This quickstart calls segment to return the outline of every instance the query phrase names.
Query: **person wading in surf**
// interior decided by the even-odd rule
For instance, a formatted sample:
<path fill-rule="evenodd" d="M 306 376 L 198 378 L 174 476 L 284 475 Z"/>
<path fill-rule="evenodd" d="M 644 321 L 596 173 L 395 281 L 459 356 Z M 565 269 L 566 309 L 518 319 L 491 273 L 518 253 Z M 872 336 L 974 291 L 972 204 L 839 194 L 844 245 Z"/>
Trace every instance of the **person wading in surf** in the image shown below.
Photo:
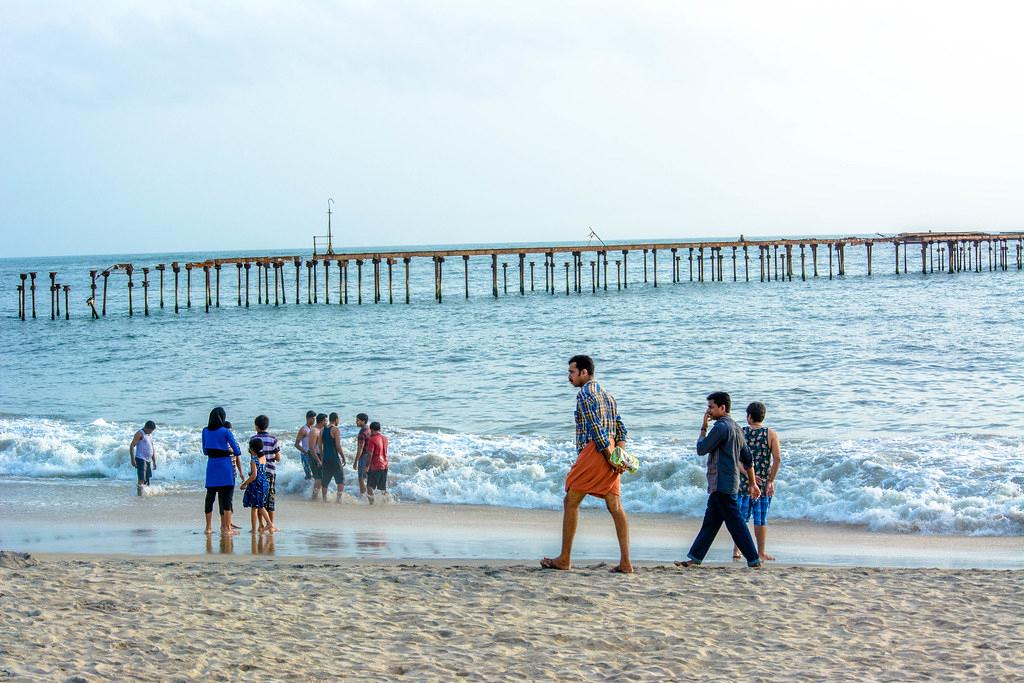
<path fill-rule="evenodd" d="M 594 378 L 595 368 L 591 356 L 577 355 L 568 360 L 568 381 L 579 389 L 575 411 L 577 459 L 566 477 L 561 552 L 556 558 L 542 558 L 541 566 L 548 569 L 567 570 L 571 568 L 571 552 L 578 521 L 579 507 L 585 497 L 590 494 L 604 500 L 614 522 L 620 551 L 620 563 L 609 571 L 617 573 L 633 573 L 629 552 L 628 521 L 621 502 L 619 477 L 626 467 L 614 467 L 609 460 L 616 446 L 624 447 L 627 431 L 618 413 L 615 400 Z"/>

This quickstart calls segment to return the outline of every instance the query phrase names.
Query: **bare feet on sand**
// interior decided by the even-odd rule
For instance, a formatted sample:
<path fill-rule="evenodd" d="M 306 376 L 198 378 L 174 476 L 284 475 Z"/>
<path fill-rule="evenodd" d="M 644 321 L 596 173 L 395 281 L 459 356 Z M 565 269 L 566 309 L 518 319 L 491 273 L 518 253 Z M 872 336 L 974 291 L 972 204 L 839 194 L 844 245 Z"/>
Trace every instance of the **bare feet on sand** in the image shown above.
<path fill-rule="evenodd" d="M 567 562 L 563 561 L 558 558 L 553 559 L 545 557 L 540 561 L 541 567 L 546 569 L 565 570 L 571 569 L 571 562 Z"/>

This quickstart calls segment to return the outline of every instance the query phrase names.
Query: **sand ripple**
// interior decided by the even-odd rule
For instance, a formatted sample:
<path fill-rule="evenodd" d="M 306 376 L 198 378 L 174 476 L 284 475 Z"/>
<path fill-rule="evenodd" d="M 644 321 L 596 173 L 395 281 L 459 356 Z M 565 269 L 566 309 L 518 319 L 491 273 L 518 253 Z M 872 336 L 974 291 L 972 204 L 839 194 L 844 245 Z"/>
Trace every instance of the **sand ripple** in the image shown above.
<path fill-rule="evenodd" d="M 283 559 L 242 561 L 59 559 L 35 563 L 0 562 L 0 675 L 46 680 L 303 680 L 324 678 L 354 680 L 587 680 L 770 679 L 860 680 L 970 679 L 1011 680 L 1023 678 L 1024 626 L 1018 604 L 1021 571 L 776 567 L 760 573 L 729 566 L 682 571 L 662 566 L 644 567 L 635 576 L 610 576 L 602 564 L 560 574 L 521 565 L 374 565 L 355 562 L 296 562 Z"/>

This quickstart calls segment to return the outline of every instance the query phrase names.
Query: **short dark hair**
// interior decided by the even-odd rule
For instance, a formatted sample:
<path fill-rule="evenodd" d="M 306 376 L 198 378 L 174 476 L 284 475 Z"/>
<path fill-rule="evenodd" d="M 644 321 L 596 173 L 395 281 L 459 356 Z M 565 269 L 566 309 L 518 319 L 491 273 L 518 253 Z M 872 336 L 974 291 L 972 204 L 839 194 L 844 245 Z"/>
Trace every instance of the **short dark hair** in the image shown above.
<path fill-rule="evenodd" d="M 316 411 L 310 410 L 309 409 L 306 413 L 306 418 L 308 419 L 312 417 L 314 417 L 315 418 L 317 414 Z"/>
<path fill-rule="evenodd" d="M 248 444 L 249 450 L 255 453 L 262 453 L 264 445 L 262 439 L 254 437 L 249 440 Z"/>
<path fill-rule="evenodd" d="M 717 391 L 707 395 L 707 400 L 713 401 L 717 406 L 725 408 L 727 412 L 731 412 L 731 397 L 727 392 Z"/>
<path fill-rule="evenodd" d="M 269 417 L 265 415 L 258 415 L 254 421 L 255 428 L 259 431 L 264 431 L 269 428 L 270 422 Z"/>
<path fill-rule="evenodd" d="M 233 430 L 232 422 L 225 420 L 223 424 L 224 427 L 230 430 Z"/>
<path fill-rule="evenodd" d="M 334 412 L 331 412 L 328 417 L 328 418 L 330 422 L 334 422 L 338 421 L 339 417 L 338 413 Z"/>
<path fill-rule="evenodd" d="M 595 373 L 595 367 L 593 359 L 589 356 L 580 354 L 569 359 L 568 364 L 574 364 L 579 372 L 587 371 L 590 376 L 593 377 Z"/>
<path fill-rule="evenodd" d="M 322 413 L 320 413 L 315 415 L 316 421 L 318 423 L 325 421 L 327 419 L 327 415 Z"/>
<path fill-rule="evenodd" d="M 367 414 L 361 412 L 356 415 L 356 419 L 364 422 L 368 422 L 369 418 Z"/>
<path fill-rule="evenodd" d="M 761 422 L 764 420 L 766 413 L 766 407 L 764 403 L 759 401 L 754 401 L 749 404 L 746 409 L 746 413 L 753 422 Z"/>
<path fill-rule="evenodd" d="M 144 429 L 148 429 L 155 430 L 156 428 L 156 423 L 151 420 L 147 420 L 144 425 Z"/>
<path fill-rule="evenodd" d="M 373 421 L 375 422 L 371 422 L 369 426 L 372 431 L 378 431 L 378 433 L 381 429 L 381 424 L 377 421 Z"/>

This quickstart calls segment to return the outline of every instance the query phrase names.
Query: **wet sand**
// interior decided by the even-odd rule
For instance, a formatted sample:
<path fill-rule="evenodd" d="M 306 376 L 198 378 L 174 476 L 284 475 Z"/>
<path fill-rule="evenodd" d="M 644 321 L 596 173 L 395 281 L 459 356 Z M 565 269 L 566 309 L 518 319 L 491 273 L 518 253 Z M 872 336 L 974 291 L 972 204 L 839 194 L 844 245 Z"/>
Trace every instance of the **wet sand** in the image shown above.
<path fill-rule="evenodd" d="M 132 556 L 265 555 L 372 560 L 408 559 L 532 561 L 559 552 L 560 511 L 405 503 L 370 507 L 346 497 L 344 504 L 316 503 L 290 494 L 279 501 L 278 523 L 284 531 L 273 538 L 251 538 L 247 510 L 235 516 L 243 532 L 228 545 L 202 534 L 202 494 L 196 491 L 135 498 L 127 487 L 98 487 L 92 496 L 77 495 L 71 503 L 52 505 L 53 495 L 41 495 L 39 484 L 31 482 L 7 487 L 0 503 L 0 549 L 38 553 L 77 553 Z M 861 566 L 1024 569 L 1024 537 L 931 536 L 875 533 L 856 527 L 770 520 L 769 547 L 780 563 Z M 700 525 L 697 519 L 666 515 L 630 514 L 632 555 L 639 563 L 662 563 L 683 558 Z M 583 509 L 574 551 L 577 562 L 617 561 L 617 550 L 611 520 L 602 508 Z M 710 563 L 731 563 L 731 544 L 723 528 L 707 559 Z"/>

